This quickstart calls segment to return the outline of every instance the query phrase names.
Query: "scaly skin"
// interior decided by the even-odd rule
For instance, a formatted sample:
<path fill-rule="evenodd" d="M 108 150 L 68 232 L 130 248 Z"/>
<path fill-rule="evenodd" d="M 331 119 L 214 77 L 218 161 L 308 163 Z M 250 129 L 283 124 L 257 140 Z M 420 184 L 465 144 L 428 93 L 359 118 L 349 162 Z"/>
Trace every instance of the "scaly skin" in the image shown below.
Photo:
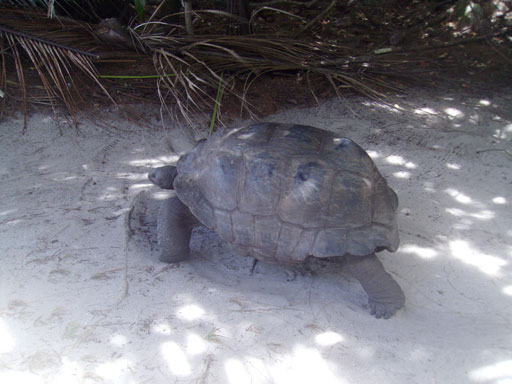
<path fill-rule="evenodd" d="M 347 268 L 352 275 L 358 279 L 368 296 L 368 303 L 371 314 L 378 318 L 382 318 L 387 319 L 394 315 L 405 303 L 405 296 L 402 290 L 398 284 L 385 270 L 383 266 L 374 253 L 366 256 L 347 256 L 348 261 Z"/>

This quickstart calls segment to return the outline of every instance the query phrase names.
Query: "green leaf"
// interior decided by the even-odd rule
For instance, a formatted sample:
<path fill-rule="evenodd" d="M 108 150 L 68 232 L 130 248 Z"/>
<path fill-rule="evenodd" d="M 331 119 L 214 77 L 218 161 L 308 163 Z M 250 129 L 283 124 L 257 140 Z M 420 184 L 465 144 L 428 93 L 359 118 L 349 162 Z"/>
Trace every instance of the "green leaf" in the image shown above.
<path fill-rule="evenodd" d="M 134 0 L 134 3 L 137 15 L 138 20 L 141 21 L 144 19 L 144 9 L 146 4 L 146 0 Z"/>

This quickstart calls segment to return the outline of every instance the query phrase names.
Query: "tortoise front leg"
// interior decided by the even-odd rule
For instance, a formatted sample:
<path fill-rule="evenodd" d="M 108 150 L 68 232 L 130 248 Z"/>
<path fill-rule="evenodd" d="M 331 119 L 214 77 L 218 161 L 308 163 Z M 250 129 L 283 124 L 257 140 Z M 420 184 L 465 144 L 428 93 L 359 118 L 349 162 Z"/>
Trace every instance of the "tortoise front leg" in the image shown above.
<path fill-rule="evenodd" d="M 175 263 L 187 259 L 191 253 L 189 248 L 192 229 L 201 223 L 194 217 L 188 208 L 180 201 L 178 197 L 171 197 L 163 202 L 158 213 L 158 226 L 157 230 L 158 236 L 158 241 L 160 248 L 160 261 L 170 263 Z"/>
<path fill-rule="evenodd" d="M 348 258 L 347 268 L 351 274 L 358 279 L 368 296 L 368 303 L 370 308 L 371 314 L 378 318 L 382 317 L 386 319 L 390 317 L 405 304 L 405 299 L 404 293 L 398 284 L 385 270 L 379 259 L 378 259 L 374 253 L 364 256 L 355 256 L 349 255 Z"/>

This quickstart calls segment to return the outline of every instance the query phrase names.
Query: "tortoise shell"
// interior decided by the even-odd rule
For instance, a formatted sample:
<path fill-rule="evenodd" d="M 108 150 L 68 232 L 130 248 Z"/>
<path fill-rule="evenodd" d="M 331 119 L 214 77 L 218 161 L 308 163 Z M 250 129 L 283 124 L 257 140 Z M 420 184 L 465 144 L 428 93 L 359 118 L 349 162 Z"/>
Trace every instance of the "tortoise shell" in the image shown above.
<path fill-rule="evenodd" d="M 194 149 L 180 159 L 177 166 L 178 174 L 173 184 L 178 197 L 203 224 L 212 229 L 238 253 L 268 262 L 288 265 L 301 264 L 309 255 L 321 258 L 349 254 L 362 256 L 384 249 L 396 251 L 399 241 L 395 214 L 398 204 L 397 197 L 366 152 L 351 140 L 339 137 L 333 133 L 309 126 L 271 123 L 259 123 L 230 131 L 217 133 L 206 140 L 198 143 Z"/>

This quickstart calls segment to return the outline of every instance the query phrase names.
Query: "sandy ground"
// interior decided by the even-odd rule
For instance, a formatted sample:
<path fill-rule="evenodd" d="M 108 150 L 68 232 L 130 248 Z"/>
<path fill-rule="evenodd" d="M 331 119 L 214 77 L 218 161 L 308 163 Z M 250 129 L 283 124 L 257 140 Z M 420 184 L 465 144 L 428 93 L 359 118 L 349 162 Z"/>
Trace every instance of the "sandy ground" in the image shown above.
<path fill-rule="evenodd" d="M 216 236 L 201 228 L 193 234 L 193 259 L 177 265 L 158 263 L 155 236 L 155 215 L 159 202 L 167 195 L 145 179 L 149 168 L 176 161 L 160 133 L 138 128 L 120 120 L 112 123 L 123 131 L 109 131 L 82 123 L 80 135 L 65 125 L 61 136 L 51 115 L 32 115 L 26 135 L 21 135 L 22 119 L 4 120 L 0 126 L 0 258 L 0 383 L 227 383 L 231 384 L 258 383 L 463 383 L 512 384 L 512 156 L 502 149 L 512 150 L 512 94 L 495 95 L 468 93 L 408 95 L 409 113 L 357 98 L 342 103 L 336 100 L 313 109 L 289 111 L 267 118 L 272 121 L 303 123 L 333 130 L 360 143 L 368 151 L 399 196 L 400 249 L 394 254 L 380 253 L 381 260 L 404 289 L 407 305 L 390 320 L 378 320 L 368 315 L 365 295 L 358 283 L 337 264 L 312 275 L 301 275 L 289 282 L 285 268 L 260 263 L 250 275 L 251 260 L 232 255 Z"/>

